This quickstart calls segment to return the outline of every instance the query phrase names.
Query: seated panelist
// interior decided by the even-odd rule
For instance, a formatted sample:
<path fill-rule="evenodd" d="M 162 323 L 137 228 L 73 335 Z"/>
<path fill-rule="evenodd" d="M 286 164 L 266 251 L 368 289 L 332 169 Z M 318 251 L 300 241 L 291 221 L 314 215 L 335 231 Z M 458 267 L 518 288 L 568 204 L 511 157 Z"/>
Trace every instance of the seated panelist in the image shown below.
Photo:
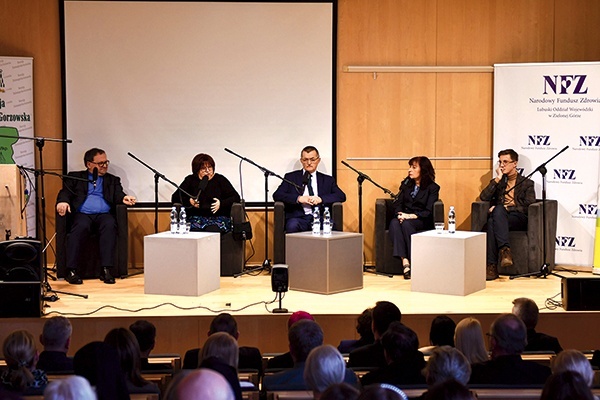
<path fill-rule="evenodd" d="M 232 230 L 232 222 L 230 217 L 232 205 L 236 202 L 240 202 L 240 196 L 226 177 L 215 172 L 215 160 L 208 154 L 200 153 L 194 157 L 191 164 L 192 174 L 188 175 L 180 185 L 181 190 L 176 190 L 173 194 L 171 200 L 173 204 L 178 203 L 185 207 L 188 220 L 191 224 L 191 231 L 202 231 L 226 233 Z"/>
<path fill-rule="evenodd" d="M 273 200 L 285 203 L 286 233 L 308 231 L 312 230 L 313 207 L 320 207 L 320 215 L 323 215 L 323 207 L 327 206 L 331 208 L 332 204 L 336 202 L 342 202 L 346 201 L 346 195 L 337 185 L 333 177 L 316 171 L 320 161 L 319 151 L 313 146 L 306 146 L 301 152 L 302 169 L 291 172 L 285 174 L 284 178 L 303 188 L 301 190 L 284 180 L 273 194 Z"/>
<path fill-rule="evenodd" d="M 399 192 L 394 202 L 394 213 L 396 217 L 390 223 L 389 232 L 393 245 L 393 256 L 402 259 L 404 279 L 411 279 L 411 236 L 415 233 L 434 228 L 433 213 L 434 203 L 438 200 L 440 187 L 435 181 L 435 171 L 429 159 L 423 155 L 411 158 L 408 162 L 408 175 L 400 185 Z"/>
<path fill-rule="evenodd" d="M 104 150 L 97 148 L 92 148 L 84 154 L 84 163 L 87 170 L 71 172 L 67 175 L 78 179 L 64 178 L 63 187 L 59 193 L 57 199 L 56 210 L 60 216 L 65 216 L 67 212 L 73 214 L 73 221 L 67 241 L 67 268 L 66 281 L 72 284 L 81 284 L 82 281 L 77 271 L 77 263 L 82 244 L 87 241 L 92 229 L 96 229 L 99 235 L 101 272 L 101 279 L 108 284 L 116 283 L 111 273 L 114 267 L 117 235 L 117 226 L 114 214 L 116 205 L 122 203 L 130 206 L 135 204 L 137 198 L 124 194 L 120 178 L 107 172 L 110 163 Z"/>

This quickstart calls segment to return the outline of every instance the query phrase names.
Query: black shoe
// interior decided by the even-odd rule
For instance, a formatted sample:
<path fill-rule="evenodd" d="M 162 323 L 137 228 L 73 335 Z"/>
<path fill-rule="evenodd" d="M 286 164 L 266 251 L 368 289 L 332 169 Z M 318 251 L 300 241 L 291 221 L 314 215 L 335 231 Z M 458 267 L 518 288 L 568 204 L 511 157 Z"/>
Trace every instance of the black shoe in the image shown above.
<path fill-rule="evenodd" d="M 486 267 L 486 280 L 488 281 L 492 281 L 499 278 L 499 276 L 497 264 L 492 263 L 488 263 Z"/>
<path fill-rule="evenodd" d="M 79 276 L 75 271 L 76 270 L 69 270 L 66 275 L 65 280 L 70 284 L 74 284 L 78 285 L 83 283 L 81 278 Z"/>
<path fill-rule="evenodd" d="M 106 284 L 115 284 L 115 280 L 110 273 L 109 268 L 103 268 L 103 270 L 100 276 L 100 280 L 101 280 Z"/>
<path fill-rule="evenodd" d="M 411 270 L 410 266 L 404 266 L 404 270 L 403 275 L 405 280 L 410 280 L 411 278 Z"/>

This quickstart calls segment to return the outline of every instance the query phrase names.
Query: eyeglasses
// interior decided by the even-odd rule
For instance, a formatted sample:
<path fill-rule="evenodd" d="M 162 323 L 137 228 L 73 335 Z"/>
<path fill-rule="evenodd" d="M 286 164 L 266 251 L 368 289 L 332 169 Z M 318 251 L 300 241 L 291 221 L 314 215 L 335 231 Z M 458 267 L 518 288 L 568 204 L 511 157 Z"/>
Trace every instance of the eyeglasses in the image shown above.
<path fill-rule="evenodd" d="M 212 166 L 208 165 L 202 167 L 198 170 L 201 171 L 210 171 L 214 168 Z"/>
<path fill-rule="evenodd" d="M 109 165 L 110 161 L 108 160 L 99 162 L 90 161 L 90 162 L 97 165 L 101 167 L 107 167 Z"/>
<path fill-rule="evenodd" d="M 502 161 L 498 161 L 498 164 L 502 165 L 506 165 L 512 163 L 516 162 L 515 161 L 511 161 L 503 160 Z"/>
<path fill-rule="evenodd" d="M 320 157 L 314 157 L 312 158 L 301 158 L 301 161 L 303 164 L 314 163 L 320 159 Z"/>

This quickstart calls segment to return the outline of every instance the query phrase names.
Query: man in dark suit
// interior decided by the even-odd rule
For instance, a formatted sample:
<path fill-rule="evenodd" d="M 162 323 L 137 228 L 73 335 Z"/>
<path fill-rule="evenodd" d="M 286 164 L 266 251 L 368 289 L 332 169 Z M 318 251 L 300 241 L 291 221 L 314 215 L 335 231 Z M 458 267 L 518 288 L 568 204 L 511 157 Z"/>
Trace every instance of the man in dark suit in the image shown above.
<path fill-rule="evenodd" d="M 472 384 L 502 384 L 506 385 L 519 384 L 542 385 L 551 374 L 550 368 L 535 362 L 523 360 L 520 355 L 525 348 L 527 341 L 527 334 L 525 325 L 521 319 L 513 314 L 502 314 L 492 323 L 490 331 L 490 342 L 491 360 L 481 363 L 473 364 L 470 382 Z"/>
<path fill-rule="evenodd" d="M 69 348 L 72 331 L 72 326 L 68 318 L 61 316 L 56 316 L 47 320 L 44 324 L 42 333 L 40 336 L 40 341 L 45 350 L 41 352 L 36 367 L 46 372 L 73 372 L 73 358 L 66 356 Z"/>
<path fill-rule="evenodd" d="M 70 172 L 63 182 L 63 189 L 58 193 L 56 209 L 59 215 L 63 217 L 67 213 L 73 213 L 73 221 L 67 241 L 67 269 L 66 280 L 71 284 L 81 284 L 82 280 L 77 272 L 77 263 L 82 243 L 87 240 L 92 229 L 96 229 L 99 235 L 100 251 L 100 260 L 102 268 L 101 279 L 108 284 L 116 283 L 110 272 L 113 268 L 116 248 L 117 227 L 114 215 L 116 205 L 122 203 L 129 205 L 134 205 L 136 201 L 135 197 L 126 195 L 123 190 L 119 177 L 108 173 L 109 161 L 104 150 L 97 148 L 92 148 L 85 153 L 84 162 L 87 169 L 82 171 Z"/>
<path fill-rule="evenodd" d="M 525 351 L 550 351 L 557 354 L 563 350 L 557 338 L 543 333 L 537 332 L 535 329 L 538 323 L 539 309 L 536 303 L 531 299 L 522 297 L 513 300 L 513 304 L 512 313 L 518 316 L 524 323 L 527 329 L 527 346 L 525 347 Z"/>
<path fill-rule="evenodd" d="M 164 363 L 150 363 L 149 358 L 150 352 L 154 349 L 156 341 L 156 326 L 147 320 L 138 320 L 129 326 L 129 330 L 133 333 L 136 338 L 140 348 L 141 360 L 140 370 L 143 372 L 150 371 L 172 370 L 174 366 Z"/>
<path fill-rule="evenodd" d="M 285 203 L 286 223 L 286 233 L 310 231 L 312 226 L 312 212 L 314 207 L 330 206 L 335 202 L 342 202 L 346 201 L 346 195 L 337 185 L 331 176 L 316 171 L 320 161 L 319 151 L 313 146 L 306 146 L 301 152 L 301 162 L 304 169 L 291 172 L 285 174 L 284 178 L 303 188 L 300 190 L 284 180 L 272 196 L 275 201 L 281 201 Z"/>

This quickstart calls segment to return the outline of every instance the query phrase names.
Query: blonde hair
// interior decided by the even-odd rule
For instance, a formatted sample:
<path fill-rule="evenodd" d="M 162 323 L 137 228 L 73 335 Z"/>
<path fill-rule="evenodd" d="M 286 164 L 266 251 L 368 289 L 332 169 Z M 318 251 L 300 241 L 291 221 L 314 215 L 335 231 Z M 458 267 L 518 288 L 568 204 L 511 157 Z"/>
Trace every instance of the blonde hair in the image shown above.
<path fill-rule="evenodd" d="M 238 345 L 236 339 L 228 333 L 224 332 L 215 332 L 209 336 L 202 349 L 201 359 L 204 360 L 210 357 L 214 357 L 219 359 L 223 362 L 233 367 L 237 370 L 238 366 L 239 352 Z"/>
<path fill-rule="evenodd" d="M 557 355 L 552 364 L 552 372 L 555 374 L 567 371 L 575 372 L 580 374 L 586 382 L 589 387 L 593 386 L 594 372 L 590 362 L 584 354 L 577 350 L 572 349 L 568 350 L 564 350 Z"/>
<path fill-rule="evenodd" d="M 471 364 L 483 362 L 489 359 L 480 322 L 476 318 L 468 317 L 461 320 L 457 325 L 455 331 L 455 348 L 461 351 L 463 354 Z"/>
<path fill-rule="evenodd" d="M 20 391 L 24 390 L 28 385 L 34 381 L 34 377 L 31 371 L 35 366 L 37 351 L 34 338 L 32 334 L 25 330 L 17 330 L 8 335 L 3 344 L 3 351 L 7 366 L 12 370 L 10 377 L 10 382 L 14 388 Z"/>

